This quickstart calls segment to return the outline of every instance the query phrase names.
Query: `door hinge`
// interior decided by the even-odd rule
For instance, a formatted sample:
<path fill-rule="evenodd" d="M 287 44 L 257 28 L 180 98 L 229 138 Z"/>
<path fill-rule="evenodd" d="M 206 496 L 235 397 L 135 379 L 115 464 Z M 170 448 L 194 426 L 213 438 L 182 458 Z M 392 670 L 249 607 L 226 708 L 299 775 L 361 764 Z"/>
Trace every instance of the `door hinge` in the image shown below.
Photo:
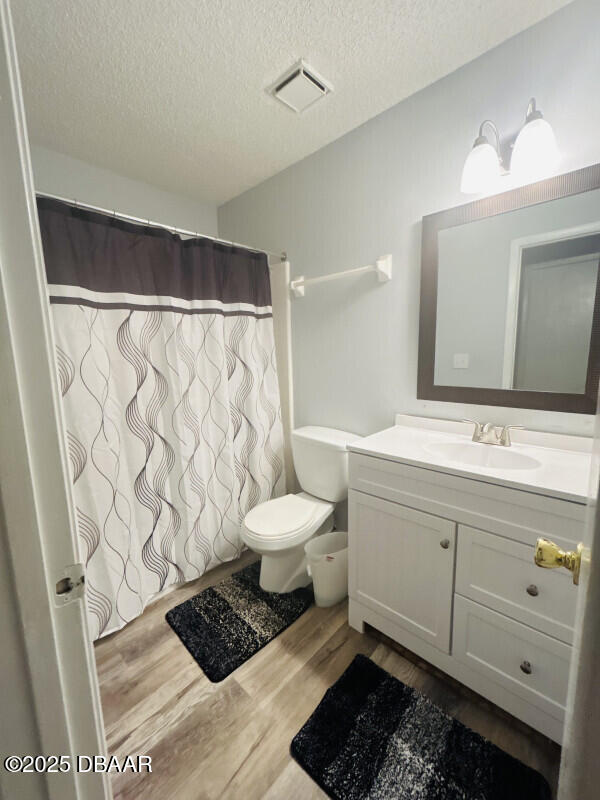
<path fill-rule="evenodd" d="M 69 603 L 82 597 L 85 585 L 85 579 L 84 568 L 82 564 L 77 564 L 65 567 L 60 578 L 56 583 L 55 590 L 55 600 L 58 605 L 64 605 Z"/>

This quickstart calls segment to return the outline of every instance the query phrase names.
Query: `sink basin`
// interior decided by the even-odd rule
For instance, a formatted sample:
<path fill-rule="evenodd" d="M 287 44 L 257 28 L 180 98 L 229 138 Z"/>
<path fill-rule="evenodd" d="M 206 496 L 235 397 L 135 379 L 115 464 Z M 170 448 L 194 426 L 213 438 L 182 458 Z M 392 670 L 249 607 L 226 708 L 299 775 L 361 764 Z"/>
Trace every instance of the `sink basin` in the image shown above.
<path fill-rule="evenodd" d="M 541 467 L 541 462 L 532 457 L 508 448 L 471 442 L 439 442 L 423 446 L 432 456 L 467 465 L 487 468 L 512 470 L 535 469 Z"/>

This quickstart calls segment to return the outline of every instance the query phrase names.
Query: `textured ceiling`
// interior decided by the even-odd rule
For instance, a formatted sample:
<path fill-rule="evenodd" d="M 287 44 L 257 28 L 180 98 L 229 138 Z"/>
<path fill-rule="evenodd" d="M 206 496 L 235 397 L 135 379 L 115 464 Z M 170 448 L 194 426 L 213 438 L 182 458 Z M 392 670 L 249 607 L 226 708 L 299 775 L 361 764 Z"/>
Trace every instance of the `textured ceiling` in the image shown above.
<path fill-rule="evenodd" d="M 30 136 L 34 142 L 119 173 L 218 205 L 302 158 L 570 2 L 565 0 L 212 0 L 16 0 L 13 9 Z M 336 87 L 334 93 L 298 116 L 263 91 L 301 56 Z"/>

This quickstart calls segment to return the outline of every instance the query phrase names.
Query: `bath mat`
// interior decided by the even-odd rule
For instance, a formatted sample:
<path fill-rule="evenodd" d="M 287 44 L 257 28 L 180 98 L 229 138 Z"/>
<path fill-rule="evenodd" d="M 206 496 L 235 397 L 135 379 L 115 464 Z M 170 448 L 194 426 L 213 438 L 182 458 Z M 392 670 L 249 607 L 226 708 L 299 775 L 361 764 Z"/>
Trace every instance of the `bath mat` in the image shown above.
<path fill-rule="evenodd" d="M 315 711 L 293 740 L 291 746 L 292 756 L 329 796 L 338 800 L 380 799 L 411 800 L 551 800 L 551 791 L 543 776 L 507 754 L 444 712 L 426 697 L 393 677 L 364 656 L 358 654 L 346 671 L 326 693 Z"/>
<path fill-rule="evenodd" d="M 313 602 L 312 587 L 297 589 L 289 593 L 281 594 L 266 592 L 259 587 L 260 562 L 255 562 L 212 587 L 208 588 L 166 613 L 166 620 L 212 683 L 221 681 L 300 617 Z"/>

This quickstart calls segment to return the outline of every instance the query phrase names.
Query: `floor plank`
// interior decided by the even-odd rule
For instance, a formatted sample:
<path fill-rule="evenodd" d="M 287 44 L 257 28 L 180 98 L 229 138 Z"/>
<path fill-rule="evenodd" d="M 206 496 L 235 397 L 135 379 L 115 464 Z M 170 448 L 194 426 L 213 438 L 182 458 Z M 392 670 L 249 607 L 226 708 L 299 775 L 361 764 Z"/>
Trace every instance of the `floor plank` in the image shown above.
<path fill-rule="evenodd" d="M 121 630 L 97 642 L 95 650 L 109 752 L 120 756 L 140 754 L 152 756 L 153 773 L 113 775 L 114 800 L 155 800 L 176 797 L 180 800 L 209 800 L 243 798 L 247 800 L 320 800 L 326 796 L 289 756 L 290 741 L 315 708 L 326 690 L 343 672 L 357 653 L 363 653 L 408 685 L 417 688 L 470 727 L 545 775 L 554 788 L 556 784 L 559 754 L 558 746 L 495 708 L 481 698 L 445 678 L 418 660 L 409 658 L 371 629 L 362 636 L 348 626 L 346 602 L 329 609 L 310 608 L 302 617 L 221 683 L 213 684 L 205 676 L 163 618 L 166 611 L 256 559 L 247 551 L 238 561 L 222 565 L 196 581 L 177 588 L 148 607 L 142 616 Z"/>

